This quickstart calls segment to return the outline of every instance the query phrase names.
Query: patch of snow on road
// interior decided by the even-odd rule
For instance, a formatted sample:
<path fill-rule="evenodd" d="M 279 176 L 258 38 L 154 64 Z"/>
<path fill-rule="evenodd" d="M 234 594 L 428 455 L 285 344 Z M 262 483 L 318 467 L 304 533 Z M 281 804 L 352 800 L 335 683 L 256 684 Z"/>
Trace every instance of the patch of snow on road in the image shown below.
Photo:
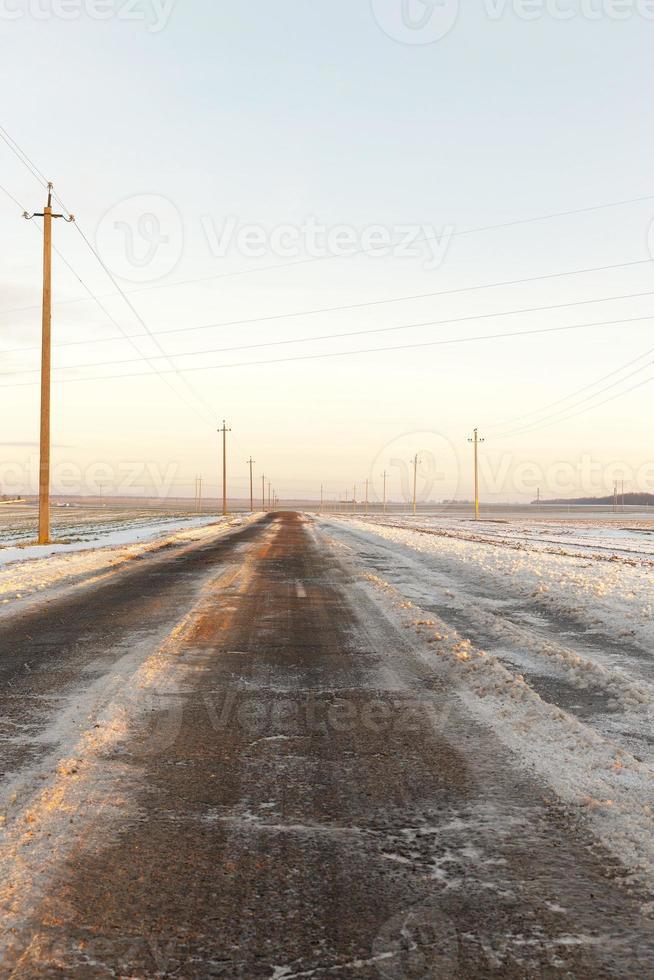
<path fill-rule="evenodd" d="M 520 675 L 514 676 L 495 658 L 478 649 L 436 617 L 427 615 L 383 579 L 367 574 L 365 578 L 372 593 L 382 593 L 391 612 L 415 630 L 424 642 L 421 655 L 426 662 L 446 675 L 455 686 L 472 715 L 486 723 L 526 766 L 544 777 L 562 799 L 577 805 L 605 846 L 635 873 L 647 879 L 650 884 L 654 881 L 654 767 L 645 764 L 566 712 L 542 700 Z"/>
<path fill-rule="evenodd" d="M 654 647 L 654 558 L 650 536 L 642 533 L 642 542 L 627 558 L 617 549 L 597 551 L 597 536 L 591 539 L 587 528 L 583 538 L 586 551 L 578 552 L 581 538 L 576 528 L 569 530 L 571 543 L 552 552 L 531 547 L 533 528 L 520 530 L 529 540 L 522 543 L 517 529 L 511 534 L 495 532 L 492 540 L 485 529 L 478 531 L 474 522 L 446 522 L 420 529 L 376 519 L 332 521 L 333 526 L 356 532 L 372 543 L 381 538 L 403 549 L 419 553 L 471 597 L 504 599 L 510 596 L 543 611 L 547 615 L 575 620 L 583 625 L 590 635 L 601 632 L 616 643 L 626 642 L 639 645 L 654 669 L 652 654 Z M 598 530 L 598 536 L 604 541 L 608 536 Z"/>
<path fill-rule="evenodd" d="M 154 554 L 162 548 L 189 544 L 214 537 L 220 532 L 224 533 L 252 519 L 239 517 L 231 519 L 199 518 L 174 522 L 156 522 L 150 526 L 112 531 L 89 541 L 66 544 L 0 549 L 0 613 L 14 610 L 36 596 L 42 596 L 52 589 L 82 584 L 90 584 L 129 562 Z"/>

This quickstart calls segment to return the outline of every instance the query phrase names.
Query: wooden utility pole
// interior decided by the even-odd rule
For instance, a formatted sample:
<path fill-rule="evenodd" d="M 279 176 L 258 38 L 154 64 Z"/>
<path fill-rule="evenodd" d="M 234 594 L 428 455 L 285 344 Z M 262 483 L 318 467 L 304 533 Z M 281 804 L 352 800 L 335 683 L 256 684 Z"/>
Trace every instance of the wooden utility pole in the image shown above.
<path fill-rule="evenodd" d="M 266 477 L 263 473 L 261 477 L 262 483 L 262 511 L 266 511 L 266 505 L 265 484 Z"/>
<path fill-rule="evenodd" d="M 232 430 L 227 428 L 225 420 L 223 420 L 223 428 L 217 431 L 222 432 L 223 440 L 223 506 L 222 510 L 223 516 L 227 516 L 227 462 L 226 439 L 226 434 Z"/>
<path fill-rule="evenodd" d="M 383 513 L 386 514 L 387 510 L 387 478 L 388 476 L 387 471 L 384 471 L 383 476 Z"/>
<path fill-rule="evenodd" d="M 413 515 L 415 516 L 417 512 L 417 475 L 418 465 L 419 461 L 418 454 L 416 454 L 413 461 L 414 465 L 413 495 Z"/>
<path fill-rule="evenodd" d="M 52 295 L 52 219 L 63 218 L 69 222 L 74 222 L 74 215 L 52 214 L 52 183 L 48 183 L 48 193 L 47 204 L 42 213 L 29 214 L 24 212 L 24 218 L 30 220 L 35 217 L 44 217 L 43 236 L 43 277 L 42 322 L 41 377 L 40 423 L 39 509 L 39 527 L 38 540 L 39 544 L 47 544 L 50 540 L 50 464 L 51 442 L 51 317 Z"/>
<path fill-rule="evenodd" d="M 250 511 L 253 512 L 254 510 L 254 495 L 253 472 L 253 466 L 255 462 L 251 457 L 248 461 L 249 466 L 250 480 Z"/>
<path fill-rule="evenodd" d="M 474 445 L 474 494 L 475 520 L 479 520 L 480 514 L 479 489 L 479 474 L 478 451 L 479 444 L 484 442 L 484 440 L 480 438 L 477 427 L 474 431 L 473 438 L 467 440 Z"/>

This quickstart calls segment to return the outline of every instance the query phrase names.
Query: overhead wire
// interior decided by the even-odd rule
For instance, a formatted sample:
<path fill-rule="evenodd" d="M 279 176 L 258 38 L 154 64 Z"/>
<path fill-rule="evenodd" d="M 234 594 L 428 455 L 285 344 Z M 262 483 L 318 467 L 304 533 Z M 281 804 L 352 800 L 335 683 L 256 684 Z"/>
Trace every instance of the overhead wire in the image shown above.
<path fill-rule="evenodd" d="M 162 354 L 166 353 L 148 326 L 129 300 L 97 252 L 93 247 L 76 221 L 74 226 L 111 280 L 113 285 L 123 297 L 131 310 Z M 69 269 L 101 310 L 131 344 L 143 360 L 150 363 L 150 358 L 140 350 L 134 342 L 134 335 L 129 335 L 119 323 L 115 320 L 89 287 L 76 272 L 58 249 L 54 247 L 54 251 Z M 4 128 L 0 125 L 0 137 L 36 179 L 40 183 L 49 186 L 49 182 L 28 156 Z M 168 358 L 169 362 L 184 385 L 190 390 L 192 395 L 202 406 L 202 414 L 206 421 L 213 421 L 213 413 L 202 397 L 197 394 L 189 384 L 188 380 L 180 375 L 172 359 Z M 155 372 L 161 376 L 165 384 L 193 411 L 197 413 L 197 409 L 171 384 L 154 365 Z M 73 216 L 56 192 L 52 195 L 63 208 L 69 219 Z M 13 196 L 9 195 L 19 207 L 23 207 Z"/>
<path fill-rule="evenodd" d="M 176 358 L 194 357 L 215 354 L 325 341 L 389 332 L 393 332 L 459 323 L 559 309 L 633 297 L 654 295 L 654 291 L 645 293 L 574 302 L 566 304 L 498 311 L 493 313 L 473 314 L 467 316 L 425 321 L 352 331 L 271 341 L 261 341 L 257 343 L 205 349 L 194 351 L 179 351 L 175 353 Z M 584 327 L 605 326 L 644 321 L 654 318 L 654 313 L 633 317 L 624 317 L 608 320 L 594 321 L 588 324 L 579 324 L 550 328 L 555 331 L 580 329 Z M 57 366 L 57 370 L 85 369 L 104 366 L 114 366 L 134 363 L 140 359 L 124 358 L 110 361 L 97 361 Z M 11 371 L 0 372 L 0 375 L 28 374 L 39 370 L 18 368 Z M 161 356 L 151 355 L 149 360 L 162 360 Z"/>
<path fill-rule="evenodd" d="M 621 319 L 614 321 L 602 321 L 598 323 L 566 325 L 554 327 L 544 327 L 518 331 L 511 331 L 427 341 L 408 344 L 340 351 L 321 352 L 277 358 L 206 365 L 183 366 L 178 369 L 185 373 L 201 371 L 229 369 L 239 367 L 252 367 L 301 361 L 390 352 L 431 347 L 460 344 L 555 333 L 586 329 L 593 326 L 627 322 Z M 114 375 L 96 375 L 89 377 L 64 379 L 63 383 L 114 379 L 119 378 L 126 379 L 149 376 L 142 373 L 131 372 Z M 19 387 L 32 385 L 36 382 L 21 382 L 0 385 L 0 387 Z M 654 319 L 654 313 L 634 319 L 639 320 Z"/>

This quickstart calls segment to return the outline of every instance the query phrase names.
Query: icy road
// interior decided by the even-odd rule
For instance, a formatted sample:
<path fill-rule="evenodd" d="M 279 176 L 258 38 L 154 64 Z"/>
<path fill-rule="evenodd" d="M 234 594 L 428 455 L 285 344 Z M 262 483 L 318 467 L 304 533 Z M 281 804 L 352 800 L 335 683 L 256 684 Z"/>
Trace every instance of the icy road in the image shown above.
<path fill-rule="evenodd" d="M 652 729 L 654 678 L 651 607 L 653 551 L 645 534 L 606 538 L 601 530 L 350 519 L 278 514 L 235 525 L 210 527 L 120 555 L 59 556 L 6 566 L 0 627 L 0 977 L 380 978 L 645 978 L 654 976 L 654 813 Z"/>

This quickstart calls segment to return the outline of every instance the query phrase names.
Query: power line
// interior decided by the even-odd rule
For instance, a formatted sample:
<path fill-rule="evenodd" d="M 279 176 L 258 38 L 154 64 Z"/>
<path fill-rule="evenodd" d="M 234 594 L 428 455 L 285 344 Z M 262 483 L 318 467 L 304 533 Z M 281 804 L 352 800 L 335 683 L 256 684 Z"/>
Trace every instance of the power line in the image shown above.
<path fill-rule="evenodd" d="M 621 391 L 598 403 L 586 407 L 563 418 L 546 421 L 542 424 L 538 423 L 521 431 L 531 432 L 573 419 L 587 412 L 600 407 L 628 394 L 654 381 L 654 375 L 623 391 Z M 509 432 L 507 435 L 514 434 Z"/>
<path fill-rule="evenodd" d="M 503 428 L 522 421 L 531 417 L 541 415 L 550 409 L 567 401 L 593 388 L 612 377 L 622 372 L 647 356 L 654 354 L 654 348 L 649 348 L 648 350 L 628 361 L 619 367 L 589 383 L 554 401 L 546 404 L 535 410 L 512 418 L 500 423 L 491 423 L 488 428 Z M 533 424 L 538 424 L 539 419 L 535 419 Z"/>
<path fill-rule="evenodd" d="M 285 344 L 363 335 L 369 333 L 373 333 L 435 325 L 439 323 L 448 323 L 504 315 L 513 315 L 518 313 L 560 308 L 596 302 L 606 302 L 614 299 L 633 298 L 640 296 L 651 295 L 651 293 L 637 293 L 621 297 L 611 297 L 594 300 L 580 301 L 576 303 L 560 304 L 556 306 L 544 307 L 467 317 L 454 320 L 434 321 L 418 324 L 401 325 L 392 327 L 338 334 L 325 335 L 313 338 L 290 339 L 281 341 L 198 352 L 193 352 L 189 354 L 171 355 L 164 351 L 157 339 L 157 334 L 152 332 L 119 285 L 106 265 L 79 226 L 78 230 L 86 244 L 98 261 L 116 289 L 157 347 L 161 352 L 161 356 L 150 358 L 142 353 L 133 343 L 133 335 L 127 335 L 122 328 L 110 315 L 62 255 L 58 253 L 70 270 L 98 304 L 100 308 L 110 320 L 121 332 L 124 338 L 130 341 L 139 354 L 139 360 L 143 360 L 153 366 L 151 361 L 165 359 L 171 366 L 171 370 L 159 372 L 154 365 L 154 372 L 160 375 L 175 372 L 188 387 L 191 393 L 196 398 L 200 398 L 182 375 L 182 371 L 202 370 L 202 367 L 178 369 L 172 356 L 198 356 L 202 354 L 241 350 L 269 346 L 276 346 Z M 231 367 L 312 359 L 334 356 L 343 356 L 351 354 L 379 352 L 462 342 L 490 340 L 505 337 L 554 332 L 562 330 L 580 329 L 592 325 L 585 324 L 554 328 L 544 328 L 533 330 L 491 335 L 482 337 L 462 338 L 385 348 L 374 348 L 365 350 L 306 355 L 265 361 L 249 362 L 245 364 L 217 365 L 207 369 L 227 368 Z M 457 237 L 481 232 L 501 229 L 564 216 L 585 213 L 606 208 L 617 207 L 652 200 L 654 195 L 643 197 L 553 213 L 460 231 L 452 233 L 451 237 Z M 218 326 L 236 325 L 240 323 L 255 322 L 260 322 L 294 316 L 311 315 L 321 312 L 332 312 L 400 301 L 399 299 L 385 300 L 359 304 L 353 304 L 348 307 L 336 307 L 323 310 L 307 311 L 305 313 L 285 314 L 245 321 L 234 321 L 230 323 L 210 325 L 191 328 L 182 328 L 178 330 L 162 331 L 156 333 L 176 333 L 188 329 L 207 329 Z M 456 292 L 471 291 L 475 289 L 488 288 L 495 285 L 513 285 L 518 283 L 581 273 L 587 271 L 603 271 L 603 269 L 623 267 L 630 265 L 643 264 L 652 260 L 644 260 L 641 262 L 625 263 L 621 266 L 605 267 L 594 270 L 579 270 L 575 272 L 555 274 L 501 283 L 482 285 L 460 290 L 452 290 L 412 297 L 407 297 L 403 299 L 419 298 Z M 36 179 L 47 186 L 47 180 L 38 168 L 28 156 L 0 125 L 0 136 L 19 161 L 24 164 Z M 217 278 L 226 278 L 232 275 L 248 274 L 255 271 L 266 271 L 265 268 L 255 270 L 245 270 L 239 273 L 228 274 L 148 287 L 145 289 L 163 288 L 205 281 Z M 648 367 L 650 365 L 644 365 L 625 377 L 576 403 L 578 405 L 593 399 L 603 392 L 612 388 Z M 302 260 L 295 262 L 279 264 L 267 268 L 274 269 L 316 261 L 339 258 L 344 256 L 329 255 Z M 389 246 L 385 243 L 368 249 L 358 249 L 353 251 L 350 255 L 363 254 L 370 254 Z M 540 428 L 550 418 L 561 415 L 567 409 L 562 409 L 552 415 L 536 421 L 534 425 Z M 650 319 L 650 317 L 641 317 L 630 320 L 608 321 L 598 325 L 607 325 L 613 323 Z M 17 206 L 21 207 L 20 202 L 3 187 L 0 188 Z M 427 235 L 415 238 L 414 242 L 427 241 L 440 236 Z M 89 367 L 98 366 L 97 362 L 93 364 L 72 366 L 63 370 L 79 369 L 81 367 Z M 134 363 L 134 359 L 112 362 L 106 362 L 109 364 Z M 572 394 L 551 404 L 555 405 L 571 399 Z M 601 380 L 582 388 L 579 393 L 599 384 Z M 647 383 L 652 379 L 647 380 L 629 389 L 630 391 Z M 518 432 L 533 429 L 532 425 L 514 431 Z M 609 377 L 625 369 L 624 367 L 605 376 Z M 543 408 L 533 413 L 527 415 L 540 414 L 547 409 Z M 68 210 L 62 200 L 57 197 L 64 210 Z M 107 338 L 98 342 L 106 342 L 110 340 L 119 338 Z M 130 374 L 121 377 L 135 377 L 138 375 Z M 628 392 L 623 392 L 611 397 L 617 397 Z M 68 379 L 71 380 L 97 380 L 96 379 Z M 15 387 L 6 384 L 1 387 Z M 598 404 L 604 404 L 612 398 Z M 57 346 L 68 346 L 68 344 L 62 344 Z M 580 413 L 566 417 L 571 418 Z M 632 360 L 629 364 L 636 363 Z"/>
<path fill-rule="evenodd" d="M 211 354 L 223 353 L 303 343 L 308 343 L 333 339 L 340 339 L 364 335 L 413 329 L 501 317 L 607 301 L 613 299 L 631 298 L 631 295 L 627 297 L 608 297 L 604 299 L 574 302 L 570 304 L 558 304 L 553 306 L 529 308 L 440 320 L 398 325 L 305 338 L 293 338 L 274 341 L 260 342 L 255 344 L 206 349 L 197 351 L 177 352 L 175 356 L 179 358 L 205 356 Z M 654 318 L 654 313 L 641 316 L 600 321 L 550 328 L 542 328 L 542 332 L 568 330 L 599 326 L 610 326 L 619 324 L 645 321 Z M 112 361 L 98 361 L 68 365 L 60 365 L 56 370 L 68 370 L 85 369 L 104 366 L 117 366 L 135 363 L 141 358 L 126 358 Z M 0 376 L 35 373 L 38 369 L 19 369 L 10 371 L 0 372 Z M 148 356 L 148 361 L 162 360 L 159 355 Z M 654 295 L 653 292 L 634 295 Z M 456 340 L 452 340 L 445 343 L 454 343 Z"/>
<path fill-rule="evenodd" d="M 340 339 L 371 334 L 397 331 L 416 328 L 504 316 L 547 311 L 619 300 L 639 298 L 654 295 L 654 291 L 644 291 L 605 297 L 601 297 L 558 304 L 554 304 L 481 314 L 472 314 L 464 317 L 425 321 L 414 323 L 318 335 L 307 337 L 291 338 L 274 341 L 263 341 L 252 344 L 208 349 L 195 352 L 175 352 L 175 357 L 193 356 L 287 345 L 297 343 L 307 343 L 333 339 Z M 159 334 L 175 333 L 233 325 L 229 323 L 220 323 L 191 328 L 159 332 Z M 0 352 L 4 354 L 14 354 L 39 349 L 31 345 L 31 347 L 7 349 Z M 94 341 L 74 341 L 55 345 L 61 347 L 77 346 L 95 343 Z M 72 365 L 72 367 L 93 367 L 101 362 L 92 362 L 88 364 Z M 105 363 L 111 364 L 132 363 L 127 359 Z M 97 342 L 114 342 L 120 338 L 105 338 Z M 235 325 L 251 321 L 235 321 Z M 169 355 L 164 353 L 164 358 L 169 359 Z M 101 307 L 106 314 L 112 319 L 108 313 Z"/>
<path fill-rule="evenodd" d="M 598 391 L 583 398 L 566 408 L 561 409 L 542 418 L 524 426 L 502 432 L 495 436 L 495 438 L 501 438 L 529 431 L 540 426 L 552 419 L 556 420 L 557 417 L 573 409 L 594 399 L 605 392 L 622 384 L 626 381 L 645 370 L 650 368 L 654 362 L 647 362 L 625 376 L 605 386 Z"/>
<path fill-rule="evenodd" d="M 0 124 L 0 139 L 2 139 L 16 157 L 32 174 L 39 183 L 47 188 L 48 180 L 41 172 L 22 149 L 3 127 Z"/>
<path fill-rule="evenodd" d="M 24 207 L 4 186 L 0 185 L 0 190 L 22 211 L 25 212 L 26 210 Z M 31 307 L 28 309 L 35 309 L 39 307 Z"/>
<path fill-rule="evenodd" d="M 505 287 L 578 275 L 600 272 L 651 264 L 652 258 L 621 263 L 566 271 L 516 279 L 484 283 L 444 290 L 432 291 L 357 303 L 276 314 L 188 327 L 173 328 L 155 332 L 157 336 L 258 323 L 338 312 L 345 312 L 370 307 L 464 293 L 492 288 Z M 111 337 L 88 340 L 68 341 L 57 346 L 73 346 L 91 344 L 108 343 L 120 338 Z M 31 306 L 0 311 L 0 316 L 29 311 L 36 308 Z M 59 305 L 69 304 L 84 301 L 79 299 L 60 301 Z M 36 348 L 26 347 L 4 352 L 11 353 Z"/>
<path fill-rule="evenodd" d="M 177 369 L 185 373 L 191 372 L 259 366 L 338 357 L 390 352 L 430 347 L 458 344 L 563 332 L 584 329 L 595 326 L 611 325 L 632 321 L 621 319 L 613 321 L 600 321 L 596 323 L 589 323 L 538 328 L 520 331 L 510 331 L 491 334 L 453 338 L 384 347 L 377 347 L 343 351 L 324 352 L 270 359 L 236 362 L 222 364 L 181 367 Z M 99 375 L 83 378 L 64 378 L 65 383 L 72 383 L 76 382 L 147 377 L 150 373 L 131 372 L 113 375 Z M 1 388 L 30 386 L 35 382 L 22 382 L 0 385 Z M 641 317 L 634 318 L 635 321 L 654 319 L 654 313 Z M 75 368 L 60 368 L 60 370 L 71 370 Z M 167 369 L 160 373 L 171 373 Z"/>
<path fill-rule="evenodd" d="M 57 247 L 53 245 L 53 250 L 81 285 L 88 293 L 90 297 L 98 306 L 103 313 L 122 334 L 145 362 L 151 364 L 156 374 L 160 374 L 156 366 L 147 355 L 143 354 L 135 343 L 131 335 L 127 334 L 123 327 L 117 322 L 90 288 L 74 269 Z M 170 384 L 168 379 L 164 377 L 162 379 L 167 386 L 179 396 L 192 411 L 196 412 L 195 407 L 189 402 Z M 2 189 L 13 202 L 24 212 L 26 211 L 22 204 L 8 191 L 3 186 Z M 39 233 L 38 229 L 35 225 L 35 230 Z"/>
<path fill-rule="evenodd" d="M 121 333 L 139 355 L 137 360 L 141 360 L 150 365 L 166 386 L 178 396 L 190 410 L 199 415 L 195 406 L 189 401 L 172 385 L 167 377 L 163 376 L 153 358 L 143 353 L 135 342 L 135 338 L 126 332 L 119 322 L 113 317 L 100 300 L 86 283 L 76 272 L 58 248 L 54 247 L 54 252 L 86 290 L 102 312 Z"/>
<path fill-rule="evenodd" d="M 358 255 L 374 254 L 381 249 L 393 248 L 397 243 L 385 243 L 369 248 L 355 249 L 346 254 L 315 256 L 298 260 L 228 273 L 217 274 L 197 278 L 141 287 L 132 292 L 141 292 L 171 288 L 183 285 L 191 285 L 228 278 L 232 278 L 309 264 L 320 261 L 326 261 L 344 258 L 352 258 Z M 571 209 L 519 219 L 452 232 L 450 238 L 459 237 L 518 226 L 532 223 L 639 203 L 643 203 L 654 200 L 654 194 L 641 197 L 617 201 L 575 209 Z M 421 243 L 437 239 L 443 236 L 433 235 L 425 235 L 414 238 L 412 244 Z"/>
<path fill-rule="evenodd" d="M 77 222 L 75 227 L 118 291 L 163 355 L 165 351 L 117 282 Z M 27 168 L 39 183 L 49 186 L 49 182 L 29 157 L 1 125 L 0 128 L 0 137 L 15 155 Z M 56 250 L 59 256 L 111 321 L 130 342 L 137 351 L 142 359 L 148 360 L 122 328 L 109 314 L 98 299 L 74 271 L 66 259 Z M 212 410 L 193 389 L 186 378 L 182 377 L 176 369 L 172 358 L 168 358 L 169 362 L 184 384 L 207 413 L 207 422 L 212 418 Z M 70 212 L 59 195 L 55 194 L 56 199 L 70 218 Z M 167 379 L 163 379 L 165 384 L 180 397 L 182 396 Z M 195 411 L 192 405 L 183 398 L 188 407 Z M 154 366 L 155 371 L 160 374 L 156 366 Z"/>
<path fill-rule="evenodd" d="M 155 335 L 119 285 L 117 281 L 77 222 L 75 227 L 88 248 L 95 257 L 136 318 L 163 356 L 169 363 L 192 396 L 196 399 L 206 412 L 208 421 L 212 420 L 212 409 L 190 384 L 179 372 L 172 357 L 167 354 Z M 55 197 L 66 211 L 66 206 L 56 194 Z"/>

